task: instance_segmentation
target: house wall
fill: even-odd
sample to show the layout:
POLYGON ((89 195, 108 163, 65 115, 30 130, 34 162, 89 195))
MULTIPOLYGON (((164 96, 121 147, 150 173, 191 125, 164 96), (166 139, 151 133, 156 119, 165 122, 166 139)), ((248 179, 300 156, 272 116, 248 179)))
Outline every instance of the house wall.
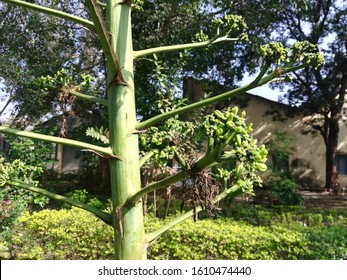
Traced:
POLYGON ((81 170, 82 166, 83 163, 81 159, 81 155, 79 150, 72 147, 66 146, 64 146, 63 159, 62 168, 62 172, 65 173, 75 172, 79 170, 81 170))
MULTIPOLYGON (((325 183, 325 161, 326 149, 325 144, 321 135, 303 134, 300 132, 308 128, 300 117, 291 118, 285 121, 274 121, 271 115, 265 115, 264 113, 272 106, 276 106, 276 102, 271 101, 260 97, 247 94, 249 99, 247 107, 243 109, 247 114, 247 122, 253 122, 253 136, 261 143, 267 144, 266 143, 276 131, 285 131, 295 136, 295 149, 289 160, 291 164, 295 160, 300 160, 307 163, 306 170, 303 174, 299 175, 302 177, 312 175, 317 179, 317 184, 323 187, 325 183)), ((347 126, 340 126, 338 153, 347 155, 347 126)), ((347 176, 341 175, 340 174, 339 179, 340 184, 347 185, 347 176)))
POLYGON ((78 149, 60 144, 59 143, 56 147, 56 161, 54 164, 54 170, 58 172, 67 173, 72 173, 81 170, 83 163, 83 161, 80 153, 81 153, 78 149))
MULTIPOLYGON (((289 162, 290 167, 294 160, 302 162, 307 164, 305 172, 298 176, 314 176, 317 180, 317 184, 322 185, 325 179, 325 149, 322 137, 318 136, 314 137, 311 135, 305 135, 301 134, 301 131, 304 127, 300 118, 295 118, 282 121, 274 121, 271 115, 265 115, 265 112, 270 109, 271 106, 276 106, 276 103, 257 96, 248 95, 249 97, 249 102, 247 107, 243 109, 247 113, 245 121, 253 123, 253 136, 258 140, 260 144, 266 144, 272 137, 276 131, 283 132, 287 132, 295 137, 295 141, 293 154, 290 155, 289 162)), ((269 157, 269 161, 271 164, 271 160, 269 157)))

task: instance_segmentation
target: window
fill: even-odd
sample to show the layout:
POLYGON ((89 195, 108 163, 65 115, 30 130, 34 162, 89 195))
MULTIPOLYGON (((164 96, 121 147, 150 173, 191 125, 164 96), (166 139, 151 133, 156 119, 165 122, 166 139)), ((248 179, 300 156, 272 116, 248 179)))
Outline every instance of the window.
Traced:
POLYGON ((337 155, 337 166, 339 175, 347 175, 347 155, 337 155))

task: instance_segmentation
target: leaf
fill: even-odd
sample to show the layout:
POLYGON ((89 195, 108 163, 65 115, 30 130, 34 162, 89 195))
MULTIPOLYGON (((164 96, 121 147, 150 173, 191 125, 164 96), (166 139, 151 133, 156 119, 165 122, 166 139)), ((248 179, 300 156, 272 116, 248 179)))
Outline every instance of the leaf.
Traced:
POLYGON ((109 144, 109 133, 108 129, 101 126, 100 128, 96 127, 91 127, 87 128, 86 133, 86 135, 91 137, 95 139, 100 141, 105 144, 109 144))

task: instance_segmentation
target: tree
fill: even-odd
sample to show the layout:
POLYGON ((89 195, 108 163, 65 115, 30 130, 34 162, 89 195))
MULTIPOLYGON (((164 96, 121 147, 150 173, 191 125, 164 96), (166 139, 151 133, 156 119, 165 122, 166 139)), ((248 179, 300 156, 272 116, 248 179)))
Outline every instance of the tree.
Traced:
MULTIPOLYGON (((142 188, 141 189, 140 174, 140 166, 156 153, 158 149, 152 149, 140 158, 139 153, 139 135, 162 122, 174 120, 176 116, 229 98, 279 78, 284 74, 306 67, 322 63, 322 58, 313 45, 306 42, 295 43, 291 48, 285 48, 282 44, 274 42, 261 47, 262 59, 261 69, 257 77, 249 84, 191 104, 181 104, 157 115, 137 122, 136 115, 133 60, 170 51, 180 51, 213 46, 217 43, 244 39, 243 31, 246 25, 240 16, 228 15, 217 20, 218 26, 216 34, 210 37, 203 33, 197 42, 151 48, 133 51, 131 26, 131 6, 138 7, 142 1, 120 1, 110 0, 105 4, 99 4, 94 0, 85 0, 91 21, 49 8, 27 2, 15 0, 1 0, 7 3, 14 4, 66 19, 82 25, 96 33, 99 39, 106 59, 107 79, 106 83, 107 99, 88 95, 87 77, 77 86, 72 84, 73 79, 62 72, 54 76, 43 77, 38 81, 47 87, 55 87, 65 94, 71 94, 82 100, 100 104, 108 108, 109 147, 104 147, 70 139, 51 136, 0 126, 0 132, 30 138, 69 145, 93 152, 109 159, 113 207, 112 215, 95 208, 33 186, 28 182, 20 182, 7 173, 2 183, 31 190, 68 203, 91 212, 114 228, 115 251, 117 259, 146 259, 146 249, 148 245, 174 225, 208 207, 227 196, 232 196, 245 191, 251 191, 254 183, 259 183, 260 179, 257 172, 266 170, 265 160, 267 152, 264 146, 258 146, 255 140, 250 136, 251 126, 245 124, 244 115, 237 115, 237 108, 217 111, 206 117, 199 127, 206 136, 208 144, 205 154, 193 162, 187 162, 179 155, 175 155, 183 170, 142 188), (199 185, 204 197, 204 203, 198 200, 193 209, 186 212, 156 231, 145 234, 143 219, 143 213, 141 200, 144 195, 153 191, 186 179, 214 166, 223 161, 234 161, 235 169, 230 172, 221 170, 220 174, 225 184, 220 193, 211 191, 210 187, 214 184, 208 172, 203 174, 205 185, 199 185), (106 22, 101 13, 101 5, 106 8, 106 22), (226 147, 233 147, 229 151, 226 147)), ((156 148, 161 147, 161 141, 152 137, 151 142, 156 148)))
MULTIPOLYGON (((53 75, 64 67, 71 74, 76 76, 86 72, 100 78, 96 74, 103 71, 103 58, 97 51, 99 44, 95 36, 90 36, 89 32, 82 26, 66 20, 50 16, 27 9, 22 9, 12 5, 0 4, 0 43, 1 55, 0 62, 3 66, 0 70, 0 76, 5 87, 3 98, 13 105, 15 117, 13 122, 13 126, 24 128, 29 125, 33 125, 48 114, 54 115, 58 112, 61 114, 59 96, 55 91, 43 93, 35 89, 35 80, 42 76, 53 75)), ((72 13, 76 16, 83 16, 86 11, 81 9, 79 1, 58 1, 42 0, 38 2, 42 5, 46 5, 72 13)), ((89 105, 89 111, 94 108, 89 105)), ((97 114, 97 109, 93 112, 97 114)))
MULTIPOLYGON (((297 1, 285 0, 274 3, 276 7, 273 16, 279 19, 275 23, 278 27, 278 38, 281 37, 283 41, 296 40, 305 40, 313 44, 317 44, 327 63, 316 69, 304 69, 295 73, 293 82, 283 99, 294 107, 298 107, 296 111, 299 115, 306 116, 306 123, 310 128, 306 133, 320 134, 323 138, 326 148, 326 189, 339 193, 337 161, 336 157, 340 123, 344 122, 346 96, 347 92, 347 9, 346 3, 340 1, 326 0, 313 1, 309 0, 297 1)), ((294 111, 290 112, 285 112, 289 117, 294 111)))

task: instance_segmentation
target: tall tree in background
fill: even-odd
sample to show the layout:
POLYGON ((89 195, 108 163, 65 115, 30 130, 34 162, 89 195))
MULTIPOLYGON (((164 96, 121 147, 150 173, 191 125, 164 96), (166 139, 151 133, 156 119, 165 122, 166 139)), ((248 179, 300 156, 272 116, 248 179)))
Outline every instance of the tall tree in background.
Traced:
MULTIPOLYGON (((323 137, 326 148, 326 188, 338 193, 338 176, 336 156, 339 132, 339 124, 344 122, 347 81, 347 1, 333 0, 266 0, 262 1, 256 0, 237 1, 233 2, 221 0, 211 1, 216 8, 222 13, 233 12, 242 15, 248 23, 250 43, 245 49, 244 55, 241 59, 258 55, 257 50, 254 46, 274 40, 280 41, 285 44, 292 41, 300 41, 305 40, 313 44, 317 44, 325 57, 326 63, 317 69, 306 69, 299 71, 294 74, 295 79, 290 84, 286 93, 280 101, 288 103, 297 109, 298 114, 308 117, 306 123, 311 129, 303 133, 319 134, 323 137)), ((247 63, 247 70, 251 73, 257 68, 257 64, 247 63)), ((285 113, 289 117, 293 117, 293 110, 286 112, 276 112, 281 114, 285 113)))
MULTIPOLYGON (((52 76, 64 67, 72 75, 88 72, 98 78, 101 77, 95 74, 104 72, 104 60, 99 52, 100 47, 96 37, 90 35, 86 29, 75 23, 58 18, 45 15, 29 9, 23 9, 1 3, 0 10, 0 46, 1 54, 0 61, 3 66, 0 70, 0 76, 5 87, 1 98, 8 101, 13 107, 12 113, 14 117, 13 125, 22 128, 39 122, 43 116, 61 114, 62 103, 55 91, 43 93, 37 90, 35 86, 35 79, 48 75, 52 76)), ((57 1, 41 0, 39 4, 46 5, 72 13, 76 16, 86 16, 86 11, 80 1, 57 1)), ((99 108, 95 108, 95 115, 99 108)), ((88 108, 93 112, 93 107, 88 108)))
POLYGON ((323 0, 312 1, 308 0, 292 1, 280 1, 278 13, 281 19, 278 31, 285 40, 306 40, 313 44, 317 44, 325 57, 326 63, 317 69, 307 69, 294 73, 295 78, 284 98, 292 105, 299 107, 300 114, 311 117, 306 123, 312 128, 311 132, 317 132, 323 137, 326 148, 326 188, 337 193, 339 192, 337 161, 337 152, 339 133, 339 125, 343 122, 346 111, 347 83, 347 4, 345 1, 323 0))
MULTIPOLYGON (((19 181, 16 170, 5 165, 1 166, 1 186, 10 185, 43 194, 89 211, 113 227, 116 259, 146 259, 147 247, 166 231, 183 220, 203 210, 207 210, 221 199, 247 191, 251 192, 255 183, 261 183, 257 172, 264 171, 267 151, 264 146, 258 146, 255 140, 250 136, 251 126, 245 124, 244 115, 237 115, 237 108, 217 111, 206 117, 199 127, 204 134, 208 143, 206 151, 192 162, 187 161, 175 148, 175 137, 167 137, 176 133, 177 116, 229 98, 265 84, 279 78, 285 74, 313 65, 318 65, 324 61, 313 45, 306 42, 297 42, 290 48, 285 48, 282 44, 274 42, 260 47, 262 58, 260 62, 260 70, 256 78, 249 84, 188 105, 182 102, 177 106, 170 100, 172 106, 154 116, 137 121, 134 79, 134 60, 154 57, 155 65, 160 66, 157 58, 161 54, 210 47, 223 42, 231 44, 247 37, 243 33, 245 24, 240 16, 228 15, 215 18, 216 32, 211 36, 202 31, 195 42, 147 48, 137 50, 133 50, 131 6, 138 9, 142 1, 110 0, 103 4, 93 0, 85 0, 90 20, 24 1, 14 0, 1 0, 0 2, 14 4, 55 16, 81 25, 97 35, 106 59, 107 80, 104 84, 108 94, 103 98, 89 94, 90 76, 82 76, 80 84, 76 85, 78 78, 72 77, 65 71, 58 71, 55 75, 38 78, 36 85, 46 92, 55 87, 58 94, 70 95, 92 104, 97 103, 107 108, 109 139, 109 145, 105 147, 71 139, 51 136, 0 126, 1 133, 68 145, 90 151, 108 159, 110 164, 112 212, 108 213, 95 208, 37 187, 31 184, 31 176, 26 176, 25 181, 19 181), (193 185, 188 190, 193 190, 188 199, 193 205, 193 209, 184 213, 157 230, 145 233, 141 200, 144 195, 192 177, 193 185), (142 187, 140 180, 140 167, 157 154, 165 157, 174 156, 181 165, 183 169, 161 180, 142 187), (236 169, 229 171, 221 170, 220 175, 223 179, 224 185, 220 189, 215 187, 215 182, 208 169, 224 161, 232 161, 236 169), (149 143, 147 153, 140 156, 139 149, 139 138, 144 146, 149 143), (169 131, 164 131, 159 124, 173 122, 169 131), (158 133, 150 134, 151 130, 158 133), (232 151, 226 148, 232 146, 232 151), (107 15, 104 19, 103 12, 107 15)), ((164 81, 163 76, 159 75, 160 81, 164 81)))

